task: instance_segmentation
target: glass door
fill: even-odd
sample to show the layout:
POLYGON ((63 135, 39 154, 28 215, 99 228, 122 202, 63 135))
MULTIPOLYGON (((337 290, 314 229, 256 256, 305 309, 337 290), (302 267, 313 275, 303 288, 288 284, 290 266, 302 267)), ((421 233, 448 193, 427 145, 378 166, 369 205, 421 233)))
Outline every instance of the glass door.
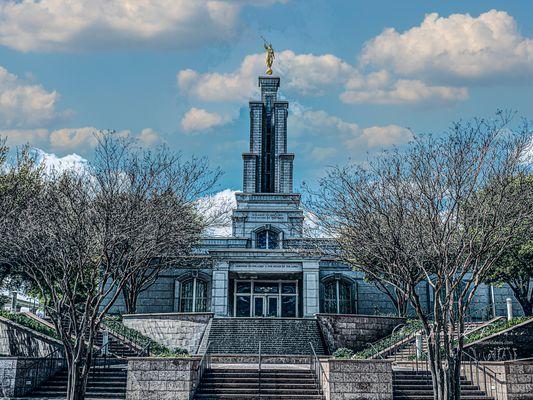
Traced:
POLYGON ((278 296, 260 296, 254 295, 254 312, 253 317, 278 317, 279 314, 278 309, 279 302, 278 296))
POLYGON ((268 317, 277 317, 278 315, 278 296, 269 296, 268 299, 268 309, 266 315, 268 317))
POLYGON ((257 317, 263 317, 264 315, 265 301, 265 297, 263 296, 254 296, 254 316, 257 317))

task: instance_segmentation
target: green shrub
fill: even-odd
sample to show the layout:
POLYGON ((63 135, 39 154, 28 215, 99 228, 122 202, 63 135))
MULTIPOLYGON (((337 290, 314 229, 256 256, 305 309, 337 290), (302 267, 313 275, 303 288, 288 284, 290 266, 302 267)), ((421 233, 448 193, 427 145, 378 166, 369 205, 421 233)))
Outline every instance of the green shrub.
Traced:
POLYGON ((170 349, 164 346, 135 330, 127 327, 122 322, 120 317, 109 316, 105 318, 104 324, 109 330, 128 339, 142 349, 146 349, 149 347, 151 355, 158 357, 171 357, 188 355, 188 350, 180 348, 170 349))
POLYGON ((333 353, 333 357, 337 359, 349 359, 353 356, 353 352, 351 349, 345 348, 339 348, 333 353))
POLYGON ((508 321, 505 319, 499 320, 487 326, 482 328, 475 332, 465 337, 464 343, 467 344, 484 338, 512 327, 529 320, 533 320, 533 317, 519 317, 508 321))
POLYGON ((55 329, 49 327, 23 314, 10 312, 11 311, 0 310, 0 316, 1 316, 14 322, 27 328, 31 329, 40 333, 58 340, 61 340, 55 329))

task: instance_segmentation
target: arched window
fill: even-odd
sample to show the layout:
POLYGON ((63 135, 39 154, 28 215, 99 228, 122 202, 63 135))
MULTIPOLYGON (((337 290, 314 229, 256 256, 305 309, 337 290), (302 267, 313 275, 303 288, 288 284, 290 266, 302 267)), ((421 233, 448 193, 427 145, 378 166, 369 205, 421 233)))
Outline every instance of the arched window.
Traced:
POLYGON ((279 234, 269 229, 265 229, 260 231, 256 233, 256 248, 263 249, 274 249, 279 247, 279 234))
POLYGON ((197 278, 193 278, 186 281, 181 284, 180 303, 180 312, 207 312, 207 304, 208 300, 207 293, 207 282, 197 278))
POLYGON ((324 288, 324 313, 347 314, 351 313, 351 285, 343 280, 337 279, 326 281, 324 288))

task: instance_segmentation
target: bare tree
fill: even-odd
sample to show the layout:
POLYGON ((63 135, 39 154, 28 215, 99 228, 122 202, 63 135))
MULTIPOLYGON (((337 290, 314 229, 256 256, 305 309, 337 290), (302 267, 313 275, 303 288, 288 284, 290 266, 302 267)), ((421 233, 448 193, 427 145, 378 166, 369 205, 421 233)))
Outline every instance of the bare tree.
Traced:
POLYGON ((192 253, 195 246, 199 244, 201 234, 213 221, 214 212, 207 218, 197 210, 198 199, 212 190, 220 175, 220 170, 211 170, 205 158, 193 158, 184 161, 181 154, 171 154, 164 146, 154 151, 141 149, 130 141, 108 135, 100 136, 92 172, 98 183, 101 191, 97 204, 105 214, 108 209, 114 209, 113 218, 107 222, 111 226, 120 227, 120 234, 114 238, 121 251, 108 255, 106 262, 116 265, 117 280, 127 270, 134 270, 125 281, 121 291, 127 313, 135 313, 139 296, 144 291, 154 284, 162 271, 168 268, 192 267, 195 261, 192 253))
MULTIPOLYGON (((40 185, 42 178, 42 167, 37 165, 31 154, 29 146, 25 146, 16 150, 16 154, 10 158, 8 157, 9 151, 5 139, 0 138, 0 233, 10 229, 8 227, 17 221, 19 213, 23 210, 27 208, 30 200, 40 189, 40 185)), ((20 285, 22 272, 12 268, 9 264, 0 263, 0 287, 7 285, 16 287, 20 285)))
POLYGON ((326 231, 337 239, 342 258, 356 268, 364 271, 369 278, 392 286, 408 297, 423 325, 428 348, 435 400, 460 399, 460 365, 462 356, 465 313, 478 287, 490 269, 509 245, 518 224, 526 218, 531 218, 532 204, 520 200, 513 189, 524 184, 521 179, 523 171, 531 168, 531 163, 524 162, 523 155, 532 136, 526 125, 515 132, 508 127, 512 116, 500 112, 495 120, 477 120, 467 123, 456 123, 444 137, 417 137, 404 151, 396 150, 384 153, 366 165, 332 169, 320 182, 318 191, 311 191, 310 205, 326 231), (416 288, 421 278, 427 282, 434 292, 433 310, 429 315, 423 308, 421 298, 416 288))
POLYGON ((96 353, 94 347, 96 335, 103 319, 129 282, 142 271, 150 271, 159 264, 151 264, 158 257, 180 257, 188 252, 198 236, 197 229, 193 224, 198 218, 190 205, 196 193, 189 187, 198 187, 193 175, 175 177, 176 158, 163 149, 154 153, 138 150, 130 143, 109 133, 102 133, 99 139, 96 161, 82 171, 55 172, 42 181, 41 189, 30 198, 29 204, 5 229, 0 237, 0 263, 22 269, 37 287, 43 300, 45 308, 61 338, 68 367, 67 400, 78 400, 84 398, 88 375, 96 353), (185 228, 179 239, 169 239, 170 231, 177 227, 175 219, 185 228))

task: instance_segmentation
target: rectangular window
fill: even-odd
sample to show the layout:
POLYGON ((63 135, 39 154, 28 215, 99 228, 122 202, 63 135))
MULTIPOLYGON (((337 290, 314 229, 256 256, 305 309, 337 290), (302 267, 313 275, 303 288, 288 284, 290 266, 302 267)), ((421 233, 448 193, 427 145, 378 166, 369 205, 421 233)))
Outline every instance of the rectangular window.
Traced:
POLYGON ((278 282, 256 282, 254 285, 254 293, 278 293, 279 291, 279 286, 278 282))
POLYGON ((292 283, 283 283, 282 286, 282 293, 285 294, 296 294, 296 283, 292 283))
POLYGON ((238 281, 236 285, 236 293, 251 293, 251 282, 247 281, 238 281))
POLYGON ((282 317, 296 317, 296 296, 282 296, 282 317))
POLYGON ((249 317, 250 315, 250 301, 251 297, 248 295, 249 296, 243 295, 245 296, 237 296, 236 301, 236 316, 239 317, 249 317))

